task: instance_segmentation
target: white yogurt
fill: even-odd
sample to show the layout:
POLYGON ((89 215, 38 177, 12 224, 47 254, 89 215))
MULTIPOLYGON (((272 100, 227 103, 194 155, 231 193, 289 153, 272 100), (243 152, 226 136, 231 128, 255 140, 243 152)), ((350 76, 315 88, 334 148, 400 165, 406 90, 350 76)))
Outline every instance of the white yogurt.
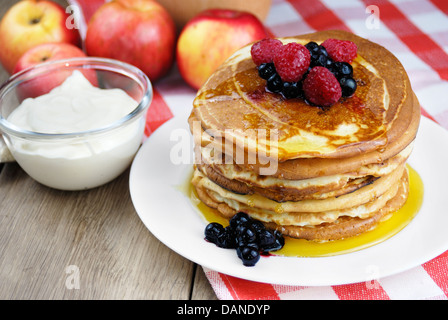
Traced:
MULTIPOLYGON (((144 125, 144 117, 133 122, 101 135, 84 135, 78 138, 46 141, 30 140, 11 137, 11 150, 16 160, 29 175, 41 183, 54 188, 66 190, 76 190, 92 188, 110 181, 122 173, 130 164, 141 142, 144 125)), ((100 89, 94 86, 78 71, 76 71, 59 86, 55 88, 49 93, 33 99, 26 99, 10 115, 7 120, 23 129, 41 133, 72 133, 92 130, 107 126, 129 114, 138 106, 137 102, 120 89, 100 89)))

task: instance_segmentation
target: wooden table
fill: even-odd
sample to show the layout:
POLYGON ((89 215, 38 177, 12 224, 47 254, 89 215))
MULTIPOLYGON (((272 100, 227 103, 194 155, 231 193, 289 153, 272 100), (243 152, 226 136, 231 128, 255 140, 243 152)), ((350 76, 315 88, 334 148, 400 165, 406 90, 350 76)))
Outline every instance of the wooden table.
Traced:
MULTIPOLYGON (((0 166, 0 299, 195 299, 216 299, 216 296, 207 280, 201 267, 173 252, 152 235, 141 222, 131 202, 129 191, 129 170, 109 184, 92 190, 79 192, 67 192, 50 189, 35 182, 15 163, 7 163, 0 166)), ((9 0, 1 0, 0 5, 0 17, 17 1, 9 0)), ((8 75, 0 66, 0 83, 7 79, 8 75)), ((67 5, 65 1, 58 0, 63 6, 67 5)))

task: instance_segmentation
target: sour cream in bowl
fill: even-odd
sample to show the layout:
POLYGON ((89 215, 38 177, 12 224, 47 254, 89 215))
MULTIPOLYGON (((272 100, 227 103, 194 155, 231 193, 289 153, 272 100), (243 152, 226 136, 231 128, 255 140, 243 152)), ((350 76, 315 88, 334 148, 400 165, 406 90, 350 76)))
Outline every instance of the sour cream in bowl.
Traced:
POLYGON ((13 75, 0 89, 0 129, 11 153, 20 166, 35 180, 49 187, 64 190, 81 190, 97 187, 113 180, 128 168, 142 142, 147 110, 152 99, 152 86, 146 75, 135 67, 115 60, 90 57, 86 58, 76 58, 45 63, 13 75))

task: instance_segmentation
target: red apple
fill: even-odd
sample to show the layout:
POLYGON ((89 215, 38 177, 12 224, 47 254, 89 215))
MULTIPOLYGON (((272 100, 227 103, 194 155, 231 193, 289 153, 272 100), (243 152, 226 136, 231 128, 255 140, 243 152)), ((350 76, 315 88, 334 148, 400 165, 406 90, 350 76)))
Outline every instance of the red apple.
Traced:
POLYGON ((176 57, 179 71, 184 80, 193 88, 197 90, 220 65, 238 49, 252 42, 268 37, 268 32, 260 20, 254 15, 249 12, 225 9, 210 9, 202 12, 197 15, 188 22, 182 30, 177 43, 177 48, 176 57))
POLYGON ((86 57, 87 55, 78 47, 71 44, 65 43, 45 43, 36 46, 30 49, 24 53, 18 61, 14 69, 13 68, 13 73, 16 73, 22 70, 36 65, 45 62, 50 61, 70 58, 77 57, 86 57))
MULTIPOLYGON (((36 46, 27 51, 18 61, 13 71, 15 73, 23 70, 27 68, 35 66, 41 63, 46 62, 77 57, 87 57, 87 55, 79 48, 71 44, 65 43, 45 43, 36 46)), ((19 85, 18 92, 21 100, 30 97, 36 97, 49 92, 55 87, 60 85, 66 78, 72 74, 73 70, 61 69, 48 74, 40 75, 36 74, 36 77, 30 80, 26 80, 19 85)), ((93 85, 97 85, 98 83, 95 71, 87 69, 79 69, 83 74, 93 85)))
POLYGON ((62 6, 54 2, 46 0, 24 0, 18 2, 9 9, 0 22, 0 41, 1 45, 0 56, 0 61, 8 73, 11 73, 19 58, 29 49, 39 44, 51 42, 61 42, 79 45, 80 39, 78 30, 66 27, 66 22, 69 17, 62 6))
POLYGON ((175 47, 176 33, 174 22, 166 10, 154 0, 116 0, 102 5, 91 18, 88 24, 85 44, 88 55, 112 58, 129 63, 141 69, 151 80, 155 81, 167 73, 173 64, 175 47))

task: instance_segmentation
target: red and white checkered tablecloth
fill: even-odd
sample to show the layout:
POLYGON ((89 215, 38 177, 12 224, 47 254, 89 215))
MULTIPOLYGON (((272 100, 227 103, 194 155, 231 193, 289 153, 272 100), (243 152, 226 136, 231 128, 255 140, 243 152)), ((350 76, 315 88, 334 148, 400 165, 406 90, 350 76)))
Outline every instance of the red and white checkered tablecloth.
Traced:
MULTIPOLYGON (((276 37, 289 36, 327 29, 341 29, 349 31, 382 45, 395 54, 407 70, 413 88, 423 108, 423 114, 448 129, 448 1, 444 0, 291 0, 273 0, 271 8, 265 24, 276 37)), ((219 299, 383 299, 448 299, 448 251, 443 254, 417 267, 399 274, 378 280, 373 288, 365 283, 312 287, 279 285, 254 282, 236 278, 204 268, 204 272, 219 299)), ((155 93, 154 100, 149 110, 146 133, 147 137, 162 124, 171 117, 189 112, 196 92, 186 85, 175 67, 168 75, 154 84, 155 93)), ((70 3, 88 3, 84 7, 86 16, 90 15, 103 0, 78 0, 70 3)))

